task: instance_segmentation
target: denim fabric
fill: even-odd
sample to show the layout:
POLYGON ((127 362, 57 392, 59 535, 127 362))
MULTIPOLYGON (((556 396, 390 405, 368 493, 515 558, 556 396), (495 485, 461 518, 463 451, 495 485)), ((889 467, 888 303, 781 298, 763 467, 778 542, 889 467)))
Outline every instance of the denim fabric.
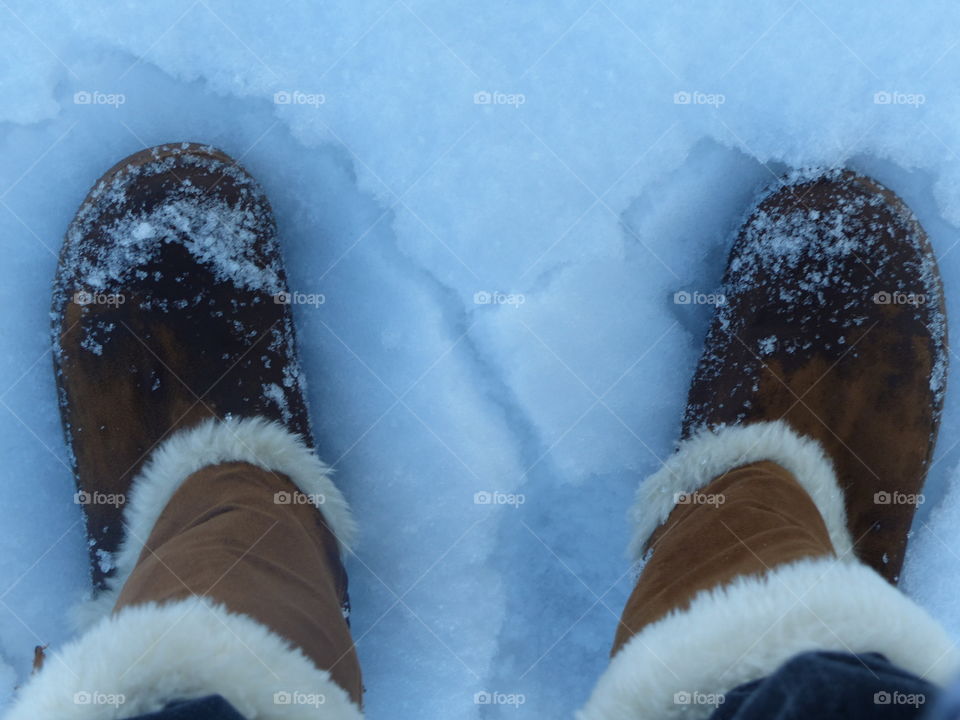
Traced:
POLYGON ((810 652, 793 657, 770 676, 739 686, 725 694, 724 702, 710 715, 710 720, 796 720, 812 718, 823 720, 904 720, 923 717, 934 706, 940 693, 936 687, 912 674, 893 665, 884 656, 875 653, 855 654, 832 652, 810 652))
POLYGON ((185 701, 179 701, 171 703, 159 711, 130 718, 127 720, 247 720, 241 714, 237 712, 229 702, 219 695, 211 695, 206 697, 185 701))

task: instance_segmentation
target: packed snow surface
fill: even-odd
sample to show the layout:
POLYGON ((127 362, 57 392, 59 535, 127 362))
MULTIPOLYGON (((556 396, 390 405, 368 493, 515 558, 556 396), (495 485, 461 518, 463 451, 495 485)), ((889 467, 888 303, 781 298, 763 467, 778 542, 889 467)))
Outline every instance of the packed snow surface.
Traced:
MULTIPOLYGON (((732 234, 758 192, 795 168, 846 167, 873 176, 902 196, 928 231, 944 275, 949 331, 957 338, 960 313, 960 42, 960 5, 934 0, 911 3, 832 3, 825 0, 728 0, 718 3, 609 0, 497 3, 427 0, 260 4, 205 0, 129 3, 1 0, 0 13, 0 243, 0 404, 0 483, 0 704, 29 676, 34 646, 68 641, 67 609, 88 592, 84 532, 57 412, 48 335, 51 282, 63 233, 94 181, 116 161, 149 145, 187 140, 211 144, 238 158, 261 183, 275 211, 288 268, 317 438, 362 526, 363 540, 350 562, 353 629, 365 675, 369 718, 564 718, 582 703, 605 665, 617 618, 632 585, 626 514, 635 488, 673 449, 689 380, 699 354, 732 234)), ((942 431, 904 571, 904 587, 960 638, 960 408, 955 387, 948 382, 942 431)), ((136 218, 120 235, 148 242, 177 216, 136 218)))

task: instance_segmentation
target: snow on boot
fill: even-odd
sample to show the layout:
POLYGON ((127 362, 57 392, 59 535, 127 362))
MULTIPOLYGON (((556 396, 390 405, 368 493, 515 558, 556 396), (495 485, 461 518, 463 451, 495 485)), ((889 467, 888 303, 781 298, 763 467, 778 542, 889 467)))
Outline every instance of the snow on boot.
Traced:
POLYGON ((944 396, 947 369, 946 320, 940 274, 926 235, 908 208, 891 191, 864 177, 845 172, 789 184, 762 201, 745 224, 733 248, 724 280, 725 303, 717 309, 690 391, 682 430, 687 438, 699 428, 782 420, 801 435, 818 440, 832 461, 845 496, 848 521, 857 555, 893 583, 899 578, 910 527, 934 448, 944 396))

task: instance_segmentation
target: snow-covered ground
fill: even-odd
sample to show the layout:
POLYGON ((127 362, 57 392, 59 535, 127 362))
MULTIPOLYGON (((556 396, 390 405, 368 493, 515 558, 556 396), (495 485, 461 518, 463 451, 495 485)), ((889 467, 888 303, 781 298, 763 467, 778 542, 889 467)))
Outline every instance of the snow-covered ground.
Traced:
MULTIPOLYGON (((363 542, 350 564, 354 631, 365 672, 370 718, 564 717, 582 703, 604 665, 619 612, 632 584, 625 513, 636 485, 670 453, 710 308, 674 303, 677 290, 711 292, 719 281, 726 245, 751 198, 788 167, 844 165, 873 175, 905 197, 930 233, 945 276, 952 335, 960 337, 960 5, 939 0, 904 3, 838 3, 821 0, 463 2, 450 0, 89 2, 0 0, 0 487, 0 707, 27 677, 35 646, 69 639, 66 610, 88 591, 82 523, 58 422, 48 340, 49 291, 61 235, 90 184, 116 160, 147 145, 185 139, 216 144, 239 159, 260 179, 275 205, 294 291, 323 295, 325 303, 296 307, 319 440, 362 524, 363 542), (521 705, 476 703, 484 691, 521 705)), ((960 635, 960 489, 960 406, 955 382, 948 392, 941 440, 906 567, 903 587, 960 635)))

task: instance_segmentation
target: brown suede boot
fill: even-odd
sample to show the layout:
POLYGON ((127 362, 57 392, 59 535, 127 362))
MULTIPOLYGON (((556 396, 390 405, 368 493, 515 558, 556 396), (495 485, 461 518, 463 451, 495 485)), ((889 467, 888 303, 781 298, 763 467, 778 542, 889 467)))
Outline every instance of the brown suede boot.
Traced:
POLYGON ((718 309, 691 389, 679 451, 640 486, 632 515, 636 524, 632 551, 646 561, 617 629, 611 663, 580 716, 581 720, 708 717, 732 688, 771 674, 793 656, 806 651, 879 652, 899 666, 933 682, 946 683, 960 663, 949 634, 887 581, 897 578, 909 528, 933 446, 943 394, 946 368, 944 303, 935 262, 922 230, 900 200, 873 182, 846 172, 790 185, 766 198, 753 212, 735 243, 724 282, 725 303, 718 309))
POLYGON ((947 362, 945 306, 938 267, 925 233, 908 208, 893 193, 869 179, 847 172, 789 184, 763 200, 746 222, 732 250, 724 282, 725 303, 718 308, 690 392, 683 424, 684 438, 703 427, 784 419, 799 434, 817 439, 832 460, 845 495, 848 520, 857 555, 893 583, 899 578, 908 534, 934 448, 945 389, 947 362))
POLYGON ((346 501, 313 449, 285 279, 270 208, 255 182, 222 152, 186 143, 144 151, 118 164, 94 187, 71 226, 63 250, 54 293, 57 380, 67 438, 75 460, 80 499, 87 511, 94 576, 100 592, 79 613, 85 634, 52 657, 21 692, 9 718, 88 718, 91 703, 78 704, 77 697, 102 696, 122 718, 157 711, 170 703, 220 694, 244 717, 360 719, 363 681, 347 621, 347 582, 340 555, 356 534, 346 501))
POLYGON ((62 418, 86 515, 95 587, 103 587, 121 538, 120 514, 132 480, 151 451, 171 433, 210 417, 258 416, 276 420, 312 443, 290 308, 282 302, 287 287, 270 206, 256 182, 225 154, 210 147, 182 144, 144 150, 118 163, 95 184, 70 226, 61 254, 53 295, 54 362, 62 418))

